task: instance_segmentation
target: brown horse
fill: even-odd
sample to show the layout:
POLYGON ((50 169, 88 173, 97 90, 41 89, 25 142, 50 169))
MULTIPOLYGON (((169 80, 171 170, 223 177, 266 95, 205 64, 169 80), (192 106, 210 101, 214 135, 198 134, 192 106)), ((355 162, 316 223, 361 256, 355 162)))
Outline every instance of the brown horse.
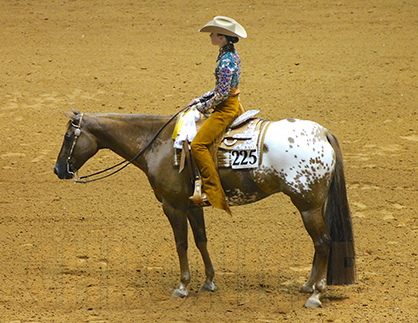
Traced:
MULTIPOLYGON (((220 168, 219 172, 229 205, 242 205, 260 200, 274 193, 282 192, 289 196, 301 215, 306 229, 313 240, 315 251, 312 268, 308 280, 301 288, 302 292, 313 293, 306 303, 307 308, 321 306, 320 297, 328 284, 340 285, 354 283, 355 275, 354 252, 354 243, 351 219, 347 199, 341 151, 336 138, 326 129, 314 122, 290 119, 271 123, 265 135, 263 151, 257 168, 243 169, 220 168)), ((94 156, 99 149, 108 148, 144 171, 173 229, 180 265, 181 278, 179 287, 173 292, 173 296, 183 297, 188 295, 187 287, 190 281, 190 273, 187 252, 188 247, 187 230, 187 221, 191 226, 197 247, 201 254, 205 267, 206 280, 200 290, 205 291, 215 291, 214 280, 215 272, 207 248, 207 240, 202 207, 194 205, 188 198, 194 191, 188 174, 184 171, 180 173, 173 165, 173 144, 172 135, 175 124, 173 118, 161 116, 110 114, 83 114, 73 109, 73 114, 66 114, 70 119, 65 136, 54 170, 60 179, 70 179, 88 159, 94 156)))

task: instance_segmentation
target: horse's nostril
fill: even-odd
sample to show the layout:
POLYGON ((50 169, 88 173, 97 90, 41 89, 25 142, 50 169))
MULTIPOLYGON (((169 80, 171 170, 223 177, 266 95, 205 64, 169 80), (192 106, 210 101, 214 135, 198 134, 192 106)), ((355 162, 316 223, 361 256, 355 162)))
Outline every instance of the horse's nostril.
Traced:
POLYGON ((56 165, 54 168, 54 173, 61 179, 65 179, 72 178, 72 175, 67 172, 66 169, 59 165, 56 165))

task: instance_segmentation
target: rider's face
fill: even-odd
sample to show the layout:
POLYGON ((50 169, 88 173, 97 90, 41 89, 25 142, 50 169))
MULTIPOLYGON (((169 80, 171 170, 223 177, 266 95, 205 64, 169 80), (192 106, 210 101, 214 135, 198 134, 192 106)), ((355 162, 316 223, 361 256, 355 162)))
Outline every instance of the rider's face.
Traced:
POLYGON ((227 42, 225 36, 217 34, 218 33, 212 33, 210 34, 211 40, 213 45, 218 45, 216 46, 222 47, 227 44, 227 42))

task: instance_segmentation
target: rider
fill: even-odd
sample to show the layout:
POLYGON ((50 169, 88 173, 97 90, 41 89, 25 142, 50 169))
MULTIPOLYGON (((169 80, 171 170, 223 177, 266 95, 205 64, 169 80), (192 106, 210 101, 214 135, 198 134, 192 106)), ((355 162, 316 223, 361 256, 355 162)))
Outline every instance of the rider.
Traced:
POLYGON ((209 118, 205 121, 193 140, 191 144, 191 151, 199 167, 202 181, 202 186, 204 193, 202 197, 204 203, 209 203, 215 207, 223 209, 230 214, 231 212, 226 200, 225 194, 213 159, 209 147, 217 141, 226 129, 240 113, 239 92, 238 88, 241 69, 241 63, 237 52, 236 52, 233 44, 239 42, 239 37, 246 38, 247 34, 244 28, 234 20, 230 18, 221 16, 217 16, 203 27, 199 32, 206 32, 210 33, 210 37, 213 45, 219 46, 219 55, 217 59, 218 64, 215 70, 216 85, 214 89, 191 101, 190 106, 205 114, 210 114, 209 118))

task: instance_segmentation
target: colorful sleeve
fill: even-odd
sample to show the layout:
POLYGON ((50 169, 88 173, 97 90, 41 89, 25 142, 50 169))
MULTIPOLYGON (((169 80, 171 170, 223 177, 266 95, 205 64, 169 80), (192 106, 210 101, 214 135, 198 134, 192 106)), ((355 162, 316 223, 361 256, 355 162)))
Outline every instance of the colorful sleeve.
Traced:
POLYGON ((202 103, 205 109, 207 110, 214 107, 222 102, 227 98, 230 91, 233 75, 235 71, 232 67, 230 59, 222 61, 217 71, 217 80, 215 88, 202 96, 204 100, 202 103))

